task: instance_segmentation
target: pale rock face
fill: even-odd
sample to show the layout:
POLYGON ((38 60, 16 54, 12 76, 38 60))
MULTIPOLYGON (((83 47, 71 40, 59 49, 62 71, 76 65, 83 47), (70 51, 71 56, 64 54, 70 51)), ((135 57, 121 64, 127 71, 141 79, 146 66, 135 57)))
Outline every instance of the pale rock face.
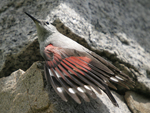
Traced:
POLYGON ((150 99, 147 98, 143 96, 130 91, 128 92, 126 92, 125 97, 125 99, 128 105, 132 111, 134 113, 149 113, 150 111, 150 99))
MULTIPOLYGON (((80 106, 71 100, 67 103, 63 102, 56 94, 53 89, 49 90, 42 85, 44 84, 41 72, 36 66, 30 70, 32 73, 32 70, 37 71, 35 75, 37 79, 30 78, 27 71, 21 71, 26 70, 36 61, 44 61, 40 54, 38 40, 37 42, 36 28, 34 24, 23 12, 26 11, 28 12, 37 18, 46 19, 51 22, 59 18, 66 26, 72 30, 72 32, 67 29, 63 24, 56 20, 56 26, 59 31, 88 47, 88 43, 92 49, 96 50, 123 71, 132 77, 137 79, 136 85, 134 90, 140 91, 141 95, 146 97, 145 94, 150 94, 150 50, 150 34, 149 29, 150 23, 149 19, 150 17, 149 0, 135 1, 136 0, 123 1, 111 1, 107 0, 103 1, 99 0, 89 1, 83 0, 79 1, 71 0, 63 0, 65 1, 55 0, 36 1, 28 0, 27 1, 21 0, 10 0, 12 1, 2 0, 0 6, 0 78, 0 101, 0 112, 28 112, 57 112, 57 110, 64 112, 72 112, 74 111, 78 113, 97 113, 101 112, 106 113, 111 113, 115 112, 126 113, 130 112, 127 106, 118 94, 114 93, 115 97, 120 104, 120 108, 116 108, 112 105, 108 105, 109 101, 104 94, 99 96, 98 100, 92 100, 90 104, 83 102, 80 106), (52 110, 50 102, 55 106, 52 110), (28 88, 31 95, 27 94, 28 88), (23 84, 23 80, 25 80, 26 84, 23 84), (27 83, 28 79, 31 83, 27 83), (27 74, 27 77, 23 76, 27 74), (84 41, 81 37, 85 39, 84 41), (23 105, 23 111, 22 110, 23 105)), ((130 103, 128 104, 129 108, 134 112, 130 103)), ((134 100, 138 104, 139 106, 139 101, 134 100)), ((145 107, 144 103, 141 104, 145 107)))
POLYGON ((8 77, 4 77, 0 79, 0 112, 7 113, 19 113, 34 112, 39 111, 46 108, 50 108, 49 99, 48 93, 47 92, 43 90, 44 86, 44 83, 41 70, 37 68, 37 63, 35 63, 25 72, 20 69, 14 72, 8 77))

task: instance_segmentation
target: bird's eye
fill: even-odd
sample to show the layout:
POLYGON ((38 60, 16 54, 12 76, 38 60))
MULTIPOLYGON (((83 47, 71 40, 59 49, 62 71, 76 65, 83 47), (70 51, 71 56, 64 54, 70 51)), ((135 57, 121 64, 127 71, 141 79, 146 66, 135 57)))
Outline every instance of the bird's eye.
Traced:
POLYGON ((47 25, 49 25, 49 22, 46 22, 47 25))

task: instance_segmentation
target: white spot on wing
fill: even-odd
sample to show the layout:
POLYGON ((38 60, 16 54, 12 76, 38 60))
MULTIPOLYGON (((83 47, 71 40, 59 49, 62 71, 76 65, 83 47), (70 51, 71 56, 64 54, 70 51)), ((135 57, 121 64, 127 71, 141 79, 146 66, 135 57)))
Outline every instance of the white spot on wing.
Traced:
POLYGON ((69 88, 68 91, 73 94, 75 94, 75 91, 71 88, 69 88))
POLYGON ((56 74, 56 75, 59 79, 61 76, 54 70, 56 74))
POLYGON ((105 83, 108 83, 106 82, 108 81, 104 80, 105 83))
POLYGON ((115 76, 116 78, 123 81, 123 79, 121 77, 117 76, 115 76))
POLYGON ((59 87, 57 87, 58 92, 61 93, 63 92, 63 88, 59 87))
POLYGON ((77 90, 83 93, 84 91, 81 87, 77 87, 77 90))
POLYGON ((84 86, 85 88, 89 90, 91 90, 91 88, 89 86, 85 85, 84 86))
POLYGON ((116 78, 112 77, 110 77, 111 80, 115 82, 119 82, 116 78))
POLYGON ((54 76, 51 72, 51 70, 49 68, 48 70, 50 74, 50 76, 54 76))

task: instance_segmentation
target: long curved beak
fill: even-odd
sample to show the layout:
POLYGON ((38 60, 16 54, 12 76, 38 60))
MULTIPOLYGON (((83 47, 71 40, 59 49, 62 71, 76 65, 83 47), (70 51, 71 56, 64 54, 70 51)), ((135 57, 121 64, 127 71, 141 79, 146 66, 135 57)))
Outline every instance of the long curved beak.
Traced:
POLYGON ((32 16, 26 12, 23 12, 30 17, 35 23, 37 22, 38 23, 42 23, 40 21, 32 16))

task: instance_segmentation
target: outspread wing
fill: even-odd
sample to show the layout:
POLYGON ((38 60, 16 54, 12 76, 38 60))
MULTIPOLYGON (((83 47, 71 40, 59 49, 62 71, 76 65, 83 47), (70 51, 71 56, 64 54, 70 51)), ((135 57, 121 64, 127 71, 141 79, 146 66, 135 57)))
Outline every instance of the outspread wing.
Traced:
POLYGON ((81 103, 81 102, 78 96, 81 96, 84 100, 88 102, 90 101, 87 95, 87 94, 93 98, 96 98, 96 94, 93 91, 93 89, 97 91, 100 94, 102 89, 108 96, 112 102, 115 106, 119 106, 118 105, 116 101, 112 95, 108 87, 108 86, 117 89, 111 82, 114 82, 126 88, 132 87, 132 82, 129 77, 120 71, 115 66, 103 59, 103 58, 92 52, 87 51, 83 52, 71 49, 61 48, 55 47, 51 44, 46 47, 45 46, 44 55, 46 61, 45 68, 45 75, 47 79, 48 83, 51 83, 54 89, 61 98, 65 101, 67 101, 66 94, 70 95, 77 103, 81 103))

